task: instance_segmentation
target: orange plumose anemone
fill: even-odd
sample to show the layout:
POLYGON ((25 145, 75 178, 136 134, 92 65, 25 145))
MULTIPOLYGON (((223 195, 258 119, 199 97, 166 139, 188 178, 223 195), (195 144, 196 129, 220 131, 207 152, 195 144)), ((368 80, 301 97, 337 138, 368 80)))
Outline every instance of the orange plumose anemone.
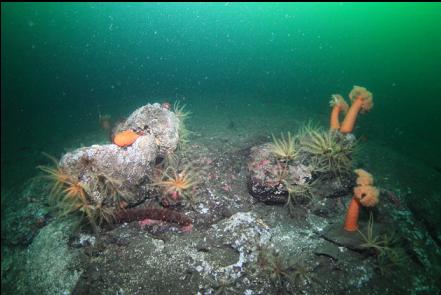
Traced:
POLYGON ((361 206, 359 201, 357 198, 353 197, 348 207, 348 208, 344 224, 344 229, 347 231, 352 232, 357 230, 358 228, 358 219, 359 215, 360 207, 361 206))
POLYGON ((373 176, 365 170, 361 169, 357 169, 353 171, 358 175, 356 182, 357 182, 357 186, 354 187, 354 195, 349 205, 344 224, 344 228, 346 231, 353 232, 358 229, 358 219, 361 206, 368 207, 374 207, 378 203, 379 199, 379 191, 376 187, 372 186, 374 182, 373 176))
POLYGON ((376 187, 370 186, 358 186, 354 188, 354 197, 358 199, 363 206, 367 207, 371 207, 375 206, 378 202, 379 191, 376 187))
POLYGON ((342 110, 345 114, 348 110, 348 105, 344 99, 340 94, 333 94, 330 103, 331 108, 332 108, 330 120, 330 129, 333 130, 338 130, 340 127, 339 115, 342 110))
POLYGON ((352 90, 349 94, 352 104, 348 111, 344 120, 341 125, 340 132, 345 133, 351 133, 353 129, 359 112, 362 113, 368 112, 373 106, 373 97, 372 93, 367 90, 366 88, 358 86, 354 86, 352 90))
POLYGON ((353 171, 358 175, 356 182, 358 186, 366 186, 373 185, 374 182, 372 174, 362 169, 357 169, 353 171))
POLYGON ((113 142, 117 145, 121 147, 124 147, 132 145, 140 136, 138 134, 131 130, 127 130, 116 134, 113 140, 113 142))

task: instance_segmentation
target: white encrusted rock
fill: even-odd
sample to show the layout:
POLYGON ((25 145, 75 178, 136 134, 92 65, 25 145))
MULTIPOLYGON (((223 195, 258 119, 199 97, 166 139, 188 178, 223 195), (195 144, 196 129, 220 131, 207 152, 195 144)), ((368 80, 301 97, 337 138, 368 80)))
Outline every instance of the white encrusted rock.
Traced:
POLYGON ((158 103, 148 104, 137 109, 122 123, 117 127, 117 131, 123 131, 129 129, 146 134, 151 134, 155 137, 155 141, 159 148, 159 154, 163 156, 174 151, 176 149, 179 139, 179 120, 173 112, 163 107, 158 103))
POLYGON ((290 175, 284 180, 293 186, 305 184, 312 179, 312 172, 310 167, 306 166, 299 162, 295 162, 285 166, 277 160, 272 151, 272 146, 271 142, 251 148, 250 161, 248 165, 249 175, 250 173, 249 187, 250 193, 258 200, 269 204, 280 203, 286 203, 288 194, 287 190, 279 178, 283 174, 290 175))
POLYGON ((65 154, 60 161, 60 165, 63 170, 74 179, 79 181, 94 203, 111 202, 112 194, 117 193, 123 197, 131 203, 136 203, 147 197, 149 190, 149 174, 151 173, 157 154, 158 149, 153 135, 149 134, 141 136, 130 146, 122 148, 114 144, 100 145, 95 145, 88 147, 80 148, 72 152, 65 154))

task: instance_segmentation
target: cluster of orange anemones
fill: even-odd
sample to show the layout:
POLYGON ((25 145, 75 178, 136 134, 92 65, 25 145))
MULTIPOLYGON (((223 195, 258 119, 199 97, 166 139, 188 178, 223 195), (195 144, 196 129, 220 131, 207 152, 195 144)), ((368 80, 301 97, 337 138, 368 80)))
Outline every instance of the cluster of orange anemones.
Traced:
POLYGON ((357 177, 356 182, 358 186, 366 186, 373 185, 373 181, 374 182, 372 174, 362 169, 357 169, 353 171, 357 174, 357 177))
POLYGON ((354 195, 349 205, 344 225, 344 230, 352 232, 358 230, 358 221, 360 206, 371 207, 375 206, 378 202, 379 192, 378 188, 373 186, 373 176, 365 170, 360 169, 356 169, 355 172, 358 176, 356 181, 357 185, 354 188, 354 195))
POLYGON ((39 169, 45 173, 44 177, 50 180, 53 184, 50 192, 49 195, 52 196, 58 195, 62 190, 65 184, 70 180, 70 176, 66 173, 65 173, 61 167, 60 168, 56 162, 57 165, 55 167, 43 166, 38 166, 39 169))
MULTIPOLYGON (((70 207, 72 207, 72 204, 87 204, 87 195, 83 185, 82 185, 80 181, 74 179, 60 167, 57 160, 53 156, 46 155, 54 162, 55 166, 38 166, 39 169, 45 173, 44 177, 48 179, 52 182, 52 187, 49 195, 52 201, 59 201, 60 194, 63 196, 62 201, 65 204, 70 203, 70 207)), ((75 209, 71 208, 67 211, 72 211, 75 209)))
POLYGON ((345 114, 347 112, 349 107, 345 100, 344 99, 340 94, 333 94, 330 102, 330 106, 332 107, 330 122, 330 126, 331 130, 339 130, 340 128, 339 116, 342 110, 345 114))
POLYGON ((163 186, 165 188, 165 192, 171 196, 175 201, 185 194, 187 190, 191 189, 195 183, 195 181, 189 177, 189 175, 185 173, 176 173, 170 178, 161 182, 159 185, 163 186))
POLYGON ((331 114, 330 125, 331 130, 338 130, 342 133, 351 133, 355 125, 356 120, 359 113, 364 113, 370 111, 373 106, 373 95, 366 88, 358 86, 354 86, 350 93, 349 92, 349 97, 352 103, 349 109, 347 104, 341 95, 337 94, 332 95, 332 98, 330 104, 332 108, 331 114), (346 115, 341 125, 339 121, 339 115, 341 111, 345 111, 346 115))
POLYGON ((198 183, 197 177, 195 172, 188 166, 183 169, 179 170, 175 167, 169 167, 163 171, 159 179, 152 185, 158 186, 162 188, 165 196, 170 198, 174 201, 176 201, 183 197, 187 199, 192 203, 193 199, 191 195, 192 191, 198 183))
POLYGON ((65 198, 68 199, 79 199, 84 202, 87 202, 86 193, 83 186, 80 182, 76 181, 68 181, 66 182, 67 188, 63 191, 65 194, 65 198))

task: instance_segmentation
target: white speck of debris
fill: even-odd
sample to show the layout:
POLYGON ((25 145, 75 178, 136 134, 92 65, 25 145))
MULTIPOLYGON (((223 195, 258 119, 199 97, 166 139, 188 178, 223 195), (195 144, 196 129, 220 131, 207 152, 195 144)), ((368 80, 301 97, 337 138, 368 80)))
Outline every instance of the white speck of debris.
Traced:
POLYGON ((234 218, 230 218, 230 222, 231 221, 225 228, 224 231, 229 231, 233 230, 238 226, 242 224, 254 224, 256 219, 250 212, 245 213, 239 212, 241 213, 237 213, 234 215, 234 218))
POLYGON ((155 250, 161 252, 164 248, 164 241, 160 240, 153 239, 153 243, 155 244, 155 250))
POLYGON ((208 188, 209 189, 207 189, 209 194, 211 198, 214 198, 215 196, 213 192, 208 188))
POLYGON ((204 214, 208 213, 209 212, 209 208, 204 206, 205 205, 201 204, 197 207, 199 207, 201 213, 204 214))
POLYGON ((252 295, 255 293, 251 290, 247 289, 246 291, 245 289, 244 295, 252 295))
POLYGON ((347 249, 344 247, 338 247, 338 248, 340 252, 343 252, 347 249))
POLYGON ((371 274, 367 271, 365 267, 361 266, 360 266, 356 268, 360 271, 360 274, 358 276, 358 280, 356 281, 356 285, 359 289, 360 288, 366 284, 364 283, 366 283, 370 280, 371 274))
POLYGON ((96 240, 94 236, 89 235, 85 234, 81 234, 79 239, 79 243, 82 245, 86 245, 86 241, 87 242, 91 245, 94 246, 96 240))
POLYGON ((313 228, 313 230, 318 232, 322 232, 324 228, 328 225, 328 221, 326 219, 316 216, 309 215, 308 220, 309 222, 313 228))

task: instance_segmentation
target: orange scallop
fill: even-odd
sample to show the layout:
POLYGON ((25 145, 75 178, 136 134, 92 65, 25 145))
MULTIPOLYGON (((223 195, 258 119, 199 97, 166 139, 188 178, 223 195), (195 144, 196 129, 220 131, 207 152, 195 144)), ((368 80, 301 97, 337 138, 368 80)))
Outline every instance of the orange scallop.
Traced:
POLYGON ((126 130, 115 135, 114 139, 113 140, 115 144, 121 147, 124 147, 132 145, 140 136, 138 134, 131 130, 126 130))

